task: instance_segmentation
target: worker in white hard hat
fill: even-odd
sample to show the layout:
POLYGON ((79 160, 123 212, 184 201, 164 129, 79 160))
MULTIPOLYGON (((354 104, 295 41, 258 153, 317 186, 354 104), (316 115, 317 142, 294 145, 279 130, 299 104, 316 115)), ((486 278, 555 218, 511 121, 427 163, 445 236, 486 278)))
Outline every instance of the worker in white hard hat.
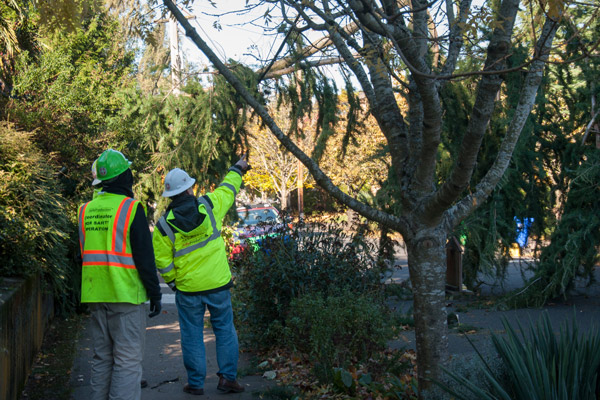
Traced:
POLYGON ((153 234, 153 243, 157 267, 165 281, 176 293, 176 301, 179 317, 183 358, 189 381, 184 387, 184 392, 195 395, 204 395, 204 383, 206 375, 206 360, 203 340, 204 312, 208 308, 212 325, 216 338, 219 383, 217 389, 224 393, 245 391, 237 381, 237 367, 239 352, 238 337, 234 326, 230 290, 233 284, 225 247, 225 243, 220 233, 224 216, 233 204, 242 183, 242 176, 249 167, 243 156, 229 171, 222 183, 212 193, 196 198, 193 191, 195 180, 179 167, 169 171, 165 179, 163 196, 171 198, 171 202, 163 216, 159 219, 153 234))

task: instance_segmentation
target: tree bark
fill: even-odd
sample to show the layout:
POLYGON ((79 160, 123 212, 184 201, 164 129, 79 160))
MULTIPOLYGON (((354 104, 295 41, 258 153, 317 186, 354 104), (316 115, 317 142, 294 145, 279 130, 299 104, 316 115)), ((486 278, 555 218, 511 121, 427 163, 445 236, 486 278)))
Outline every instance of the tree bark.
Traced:
POLYGON ((432 385, 430 378, 440 376, 440 367, 448 360, 447 315, 445 301, 445 279, 439 279, 445 277, 446 267, 446 256, 445 251, 446 233, 440 229, 422 229, 417 237, 406 242, 410 277, 413 291, 415 331, 418 362, 419 392, 426 390, 432 385))
POLYGON ((288 206, 288 192, 286 187, 284 186, 282 186, 282 191, 281 189, 280 195, 281 209, 283 210, 287 210, 288 206))

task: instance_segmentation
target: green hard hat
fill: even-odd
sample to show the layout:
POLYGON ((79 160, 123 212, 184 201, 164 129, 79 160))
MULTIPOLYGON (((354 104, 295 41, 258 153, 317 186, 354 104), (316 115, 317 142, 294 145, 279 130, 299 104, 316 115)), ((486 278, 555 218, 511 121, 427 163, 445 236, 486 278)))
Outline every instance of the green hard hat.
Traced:
POLYGON ((102 181, 105 181, 113 178, 119 175, 128 169, 131 164, 120 151, 109 149, 102 153, 96 162, 96 166, 97 178, 102 181))

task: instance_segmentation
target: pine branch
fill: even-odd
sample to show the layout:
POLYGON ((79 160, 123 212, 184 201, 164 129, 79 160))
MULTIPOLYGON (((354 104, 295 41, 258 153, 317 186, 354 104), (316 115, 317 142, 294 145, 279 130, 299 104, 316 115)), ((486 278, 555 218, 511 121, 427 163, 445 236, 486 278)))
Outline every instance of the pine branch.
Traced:
POLYGON ((238 78, 231 72, 202 39, 171 0, 162 0, 185 30, 186 34, 207 57, 219 71, 222 75, 235 89, 241 96, 256 112, 265 124, 283 145, 287 149, 298 159, 302 162, 311 173, 317 183, 327 192, 343 204, 351 208, 367 218, 381 223, 400 232, 407 232, 407 222, 403 219, 375 209, 353 198, 341 191, 310 157, 309 157, 292 141, 282 132, 264 106, 255 98, 251 94, 238 78))

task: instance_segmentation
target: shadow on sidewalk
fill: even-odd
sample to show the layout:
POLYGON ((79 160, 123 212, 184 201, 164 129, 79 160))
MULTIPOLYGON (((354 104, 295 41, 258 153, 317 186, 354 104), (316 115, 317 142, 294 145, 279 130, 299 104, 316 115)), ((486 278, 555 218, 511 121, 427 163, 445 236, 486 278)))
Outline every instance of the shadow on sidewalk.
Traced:
MULTIPOLYGON (((145 354, 143 364, 143 379, 148 380, 148 386, 142 390, 142 400, 167 399, 171 400, 195 398, 198 397, 183 392, 183 387, 187 382, 187 376, 184 366, 181 352, 179 326, 176 307, 174 304, 165 304, 160 315, 147 321, 145 354)), ((218 370, 216 355, 215 338, 211 328, 205 328, 204 333, 208 374, 205 383, 205 393, 202 399, 255 399, 254 392, 262 392, 277 385, 274 381, 269 381, 262 377, 262 373, 237 377, 239 382, 245 387, 245 392, 237 394, 232 393, 224 394, 217 390, 218 378, 216 374, 218 370)), ((91 364, 93 355, 92 340, 87 320, 78 341, 77 353, 72 370, 70 384, 73 391, 71 400, 88 400, 91 394, 90 381, 91 364)), ((255 369, 250 353, 241 353, 238 367, 238 371, 251 371, 255 369)))

